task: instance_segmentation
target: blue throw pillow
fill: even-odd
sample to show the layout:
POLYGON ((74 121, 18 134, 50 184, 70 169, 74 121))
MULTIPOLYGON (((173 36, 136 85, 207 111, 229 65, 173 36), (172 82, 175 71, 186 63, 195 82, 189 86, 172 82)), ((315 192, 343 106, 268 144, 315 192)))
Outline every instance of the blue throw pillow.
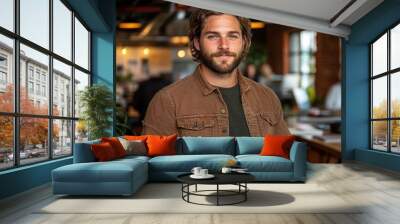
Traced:
POLYGON ((234 155, 235 149, 234 137, 181 137, 178 142, 179 146, 177 146, 177 154, 187 154, 191 155, 200 154, 219 154, 234 155))
POLYGON ((236 143, 237 141, 236 148, 236 155, 251 154, 258 154, 260 153, 264 143, 264 137, 236 137, 236 143))
POLYGON ((73 157, 73 162, 76 163, 95 162, 96 160, 92 151, 91 150, 91 145, 94 144, 98 144, 102 141, 98 140, 94 140, 92 141, 88 141, 80 143, 75 143, 73 157))

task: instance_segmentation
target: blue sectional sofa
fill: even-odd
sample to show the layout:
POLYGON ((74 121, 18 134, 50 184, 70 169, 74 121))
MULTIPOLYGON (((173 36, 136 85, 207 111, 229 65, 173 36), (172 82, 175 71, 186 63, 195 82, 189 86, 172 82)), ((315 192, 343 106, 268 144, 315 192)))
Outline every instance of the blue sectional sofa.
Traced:
POLYGON ((294 142, 290 152, 290 159, 273 156, 258 156, 263 145, 264 137, 179 137, 176 143, 177 155, 152 157, 140 156, 128 156, 121 159, 104 162, 96 162, 90 146, 100 141, 92 141, 75 144, 74 163, 56 169, 52 171, 53 194, 84 195, 132 195, 146 182, 175 181, 178 175, 189 172, 194 167, 199 166, 208 169, 212 172, 217 172, 232 159, 236 160, 241 167, 246 169, 256 177, 256 181, 265 182, 304 182, 306 178, 306 163, 307 153, 305 144, 300 142, 294 142))

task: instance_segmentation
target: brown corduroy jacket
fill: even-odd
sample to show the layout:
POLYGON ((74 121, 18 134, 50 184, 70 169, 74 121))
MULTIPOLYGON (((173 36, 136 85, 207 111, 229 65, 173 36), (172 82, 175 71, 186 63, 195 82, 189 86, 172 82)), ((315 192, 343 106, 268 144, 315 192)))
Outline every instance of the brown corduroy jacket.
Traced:
MULTIPOLYGON (((180 136, 229 136, 229 126, 228 109, 218 88, 208 83, 202 76, 200 67, 199 65, 193 74, 162 89, 153 97, 146 112, 145 118, 143 122, 143 134, 168 135, 176 133, 180 136)), ((240 89, 242 105, 249 130, 251 136, 263 136, 266 134, 289 134, 288 128, 284 119, 280 101, 272 90, 245 77, 238 72, 237 76, 240 89)))

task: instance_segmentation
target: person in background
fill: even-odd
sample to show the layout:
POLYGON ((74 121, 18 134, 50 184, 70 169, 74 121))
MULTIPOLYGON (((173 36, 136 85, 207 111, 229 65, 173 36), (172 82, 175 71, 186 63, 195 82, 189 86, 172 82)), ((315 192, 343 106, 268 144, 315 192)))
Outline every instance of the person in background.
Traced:
POLYGON ((265 84, 267 86, 273 79, 273 72, 271 66, 267 63, 263 63, 260 67, 260 77, 259 79, 260 83, 265 84))
POLYGON ((265 86, 271 88, 280 98, 281 92, 282 76, 276 75, 274 73, 271 67, 268 63, 264 62, 260 67, 260 72, 259 83, 265 86))
POLYGON ((244 75, 250 79, 251 79, 257 82, 259 81, 259 73, 258 75, 257 70, 256 65, 251 63, 246 65, 244 75))
POLYGON ((341 83, 339 82, 331 86, 327 95, 325 103, 325 107, 326 109, 338 112, 340 112, 341 108, 341 83))
POLYGON ((138 88, 134 94, 132 106, 139 112, 139 120, 142 121, 144 120, 145 114, 148 106, 151 100, 158 91, 164 87, 167 86, 173 82, 170 79, 170 74, 162 73, 161 74, 152 76, 148 79, 144 81, 140 82, 138 88))

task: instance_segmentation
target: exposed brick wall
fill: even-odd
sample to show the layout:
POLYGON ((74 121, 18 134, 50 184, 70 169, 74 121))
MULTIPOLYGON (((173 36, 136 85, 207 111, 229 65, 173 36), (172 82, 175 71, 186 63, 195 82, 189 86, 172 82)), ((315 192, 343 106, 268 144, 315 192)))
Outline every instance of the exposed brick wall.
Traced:
POLYGON ((267 32, 266 36, 268 53, 268 61, 271 66, 274 73, 279 74, 285 74, 289 73, 289 36, 290 32, 298 30, 297 29, 283 26, 275 24, 267 24, 267 32))

